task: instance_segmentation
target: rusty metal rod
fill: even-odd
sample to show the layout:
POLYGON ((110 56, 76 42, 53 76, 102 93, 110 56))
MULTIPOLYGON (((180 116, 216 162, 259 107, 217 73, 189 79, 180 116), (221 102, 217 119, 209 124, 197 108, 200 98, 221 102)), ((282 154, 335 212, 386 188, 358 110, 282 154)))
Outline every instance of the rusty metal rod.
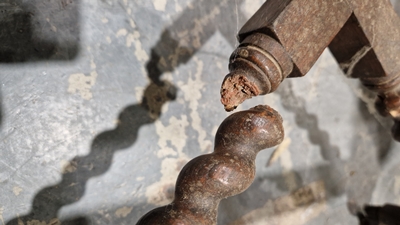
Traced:
POLYGON ((153 225, 157 224, 170 225, 174 224, 195 225, 203 224, 208 225, 216 224, 217 218, 217 210, 220 200, 240 193, 247 189, 253 181, 255 174, 255 161, 257 153, 265 148, 272 147, 281 143, 284 137, 284 133, 281 116, 275 110, 268 106, 259 105, 248 110, 235 113, 226 118, 222 123, 217 131, 215 138, 215 144, 213 153, 197 157, 188 162, 181 171, 176 182, 175 197, 171 204, 155 209, 146 214, 138 221, 137 225, 153 225))

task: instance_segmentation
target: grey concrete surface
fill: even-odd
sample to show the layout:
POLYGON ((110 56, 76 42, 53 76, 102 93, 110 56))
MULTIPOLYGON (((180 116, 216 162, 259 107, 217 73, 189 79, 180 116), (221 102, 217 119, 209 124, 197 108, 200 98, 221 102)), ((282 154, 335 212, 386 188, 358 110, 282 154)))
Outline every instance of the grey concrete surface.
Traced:
MULTIPOLYGON (((237 44, 235 38, 237 31, 264 1, 258 0, 187 1, 179 0, 65 0, 55 1, 25 0, 0 2, 0 150, 0 224, 7 225, 100 224, 133 224, 148 211, 172 200, 175 180, 182 166, 192 158, 212 151, 214 134, 221 121, 228 115, 219 101, 220 83, 227 72, 228 59, 237 44)), ((284 120, 286 138, 279 147, 264 150, 257 158, 257 176, 252 186, 244 193, 222 201, 219 208, 219 224, 277 224, 281 225, 358 224, 357 219, 351 213, 358 207, 368 204, 400 203, 400 145, 393 142, 389 134, 388 121, 377 116, 371 106, 373 95, 362 88, 356 80, 349 80, 343 75, 329 51, 325 51, 317 63, 305 77, 285 80, 275 93, 246 101, 238 110, 249 108, 257 104, 268 104, 280 112, 284 120)))

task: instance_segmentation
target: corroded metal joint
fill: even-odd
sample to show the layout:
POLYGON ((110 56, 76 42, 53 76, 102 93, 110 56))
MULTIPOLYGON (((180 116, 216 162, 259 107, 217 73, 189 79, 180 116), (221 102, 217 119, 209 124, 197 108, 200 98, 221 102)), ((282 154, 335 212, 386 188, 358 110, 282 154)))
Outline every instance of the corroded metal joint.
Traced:
POLYGON ((385 93, 400 92, 400 74, 389 75, 385 74, 384 77, 370 78, 360 78, 361 83, 366 87, 372 91, 376 92, 380 95, 385 95, 385 93))
POLYGON ((284 49, 281 44, 271 37, 261 33, 254 33, 243 40, 237 49, 231 55, 229 63, 229 69, 230 73, 224 79, 221 89, 221 101, 227 111, 231 111, 234 109, 245 100, 254 96, 267 94, 276 90, 279 85, 291 72, 293 68, 293 64, 289 56, 284 49))
POLYGON ((211 225, 216 224, 217 218, 217 211, 219 203, 222 199, 241 193, 249 187, 253 181, 255 174, 255 161, 257 153, 265 148, 272 147, 281 143, 284 137, 284 133, 281 116, 273 109, 268 106, 259 106, 232 114, 223 121, 216 133, 214 151, 213 153, 196 157, 186 164, 180 173, 176 183, 175 196, 174 200, 171 204, 152 210, 140 219, 137 225, 152 225, 157 224, 170 225, 174 224, 195 225, 211 225))
POLYGON ((382 77, 376 78, 360 78, 363 85, 372 91, 377 92, 377 97, 375 101, 375 107, 381 116, 385 117, 389 117, 394 120, 394 124, 391 130, 392 135, 395 140, 400 141, 400 74, 393 74, 382 77))

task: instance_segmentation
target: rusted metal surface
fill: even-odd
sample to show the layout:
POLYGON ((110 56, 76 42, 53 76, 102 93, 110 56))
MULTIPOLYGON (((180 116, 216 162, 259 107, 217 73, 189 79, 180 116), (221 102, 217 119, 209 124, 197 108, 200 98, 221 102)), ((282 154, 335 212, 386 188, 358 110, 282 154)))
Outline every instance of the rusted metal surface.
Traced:
POLYGON ((188 225, 209 224, 216 224, 217 220, 217 210, 220 200, 240 193, 247 189, 253 181, 255 174, 255 160, 257 153, 263 149, 277 145, 281 143, 284 137, 284 133, 281 116, 273 109, 268 106, 259 105, 248 110, 235 113, 225 119, 220 126, 216 134, 215 141, 214 152, 210 154, 200 156, 195 158, 185 165, 178 177, 176 184, 175 199, 171 204, 155 209, 147 214, 139 220, 138 225, 157 224, 184 224, 188 225))
POLYGON ((230 73, 226 76, 221 89, 221 101, 228 111, 232 110, 245 100, 253 96, 267 94, 274 91, 286 76, 291 77, 304 76, 315 63, 325 48, 329 47, 344 73, 349 77, 359 78, 362 84, 377 94, 376 107, 383 116, 389 116, 395 120, 392 132, 395 139, 400 141, 400 100, 399 96, 400 76, 400 30, 398 26, 400 20, 388 0, 378 1, 348 0, 330 0, 326 1, 312 0, 305 1, 297 0, 286 1, 268 0, 240 30, 238 37, 242 45, 234 52, 230 64, 230 73), (264 42, 255 38, 248 40, 254 33, 266 35, 280 43, 284 52, 277 53, 259 44, 260 42, 271 43, 266 37, 264 42), (255 45, 259 46, 265 54, 276 60, 266 60, 258 56, 255 52, 249 51, 248 57, 243 57, 243 44, 247 46, 255 45), (291 60, 293 64, 293 69, 290 74, 278 76, 279 71, 284 71, 291 60), (287 55, 289 59, 279 60, 281 55, 287 55), (247 58, 251 63, 243 63, 241 58, 247 58))
POLYGON ((278 42, 272 38, 264 34, 256 33, 246 37, 241 44, 232 54, 230 58, 229 68, 231 73, 226 76, 221 89, 221 101, 224 105, 227 111, 231 111, 236 108, 236 106, 245 100, 254 96, 267 94, 275 91, 284 78, 292 71, 293 64, 289 56, 278 42))
POLYGON ((260 9, 244 26, 239 32, 240 39, 244 39, 248 35, 254 32, 262 32, 275 38, 280 42, 291 58, 295 66, 292 76, 304 76, 309 70, 333 38, 339 31, 351 14, 352 10, 345 1, 335 0, 319 1, 321 0, 311 0, 305 1, 299 0, 285 1, 286 7, 276 7, 278 1, 267 1, 260 9), (272 11, 272 7, 277 9, 272 11), (276 18, 274 19, 264 19, 266 18, 276 18))

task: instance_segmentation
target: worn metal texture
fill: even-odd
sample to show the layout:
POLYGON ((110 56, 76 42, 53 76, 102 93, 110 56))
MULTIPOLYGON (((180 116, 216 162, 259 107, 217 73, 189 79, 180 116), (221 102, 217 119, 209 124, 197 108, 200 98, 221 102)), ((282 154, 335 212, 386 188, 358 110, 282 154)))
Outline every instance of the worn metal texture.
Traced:
POLYGON ((225 110, 232 111, 245 100, 255 96, 268 94, 276 90, 284 79, 292 72, 293 67, 293 63, 289 56, 281 45, 274 39, 264 34, 258 33, 253 33, 246 38, 232 54, 229 61, 229 70, 230 72, 224 79, 221 86, 221 102, 224 106, 225 110))
MULTIPOLYGON (((8 40, 11 51, 2 44, 0 56, 13 55, 13 59, 0 61, 0 224, 100 224, 135 224, 147 211, 172 202, 176 179, 181 168, 192 158, 212 151, 217 126, 230 114, 225 112, 219 100, 220 83, 228 70, 229 57, 235 48, 237 31, 264 2, 256 0, 216 1, 151 0, 47 1, 44 7, 40 1, 10 1, 0 7, 20 8, 27 16, 31 35, 26 35, 27 42, 1 35, 0 39, 8 40), (29 43, 52 47, 44 55, 34 49, 15 49, 20 43, 32 48, 29 43), (33 15, 29 14, 31 9, 37 9, 33 15)), ((374 116, 372 95, 361 87, 358 81, 346 79, 329 51, 325 51, 306 77, 285 80, 274 93, 245 102, 237 110, 247 109, 259 104, 269 104, 282 115, 285 132, 285 138, 280 146, 260 152, 256 160, 255 182, 243 194, 220 201, 217 224, 357 224, 357 217, 352 215, 353 209, 366 204, 400 204, 400 189, 399 144, 393 142, 382 118, 374 116)))
POLYGON ((185 224, 189 225, 206 224, 212 225, 217 223, 218 206, 221 200, 241 193, 247 189, 253 182, 255 175, 255 160, 259 151, 279 145, 283 141, 284 133, 282 119, 278 112, 268 106, 263 105, 259 105, 250 109, 234 113, 225 119, 221 124, 216 132, 214 152, 210 154, 201 155, 189 161, 183 168, 178 176, 175 188, 175 196, 173 202, 165 206, 157 208, 148 213, 140 219, 137 225, 170 224, 185 224))
POLYGON ((293 69, 289 76, 296 77, 305 75, 328 46, 343 71, 348 77, 359 78, 364 86, 377 93, 376 106, 382 116, 388 116, 395 120, 391 130, 394 139, 400 141, 400 100, 399 95, 400 77, 398 67, 398 60, 400 40, 399 38, 400 30, 397 26, 400 18, 395 12, 391 3, 387 0, 377 2, 352 0, 344 1, 317 1, 313 0, 305 1, 292 0, 288 1, 270 0, 263 4, 259 10, 249 19, 239 32, 240 45, 232 54, 229 67, 230 72, 222 82, 221 93, 221 101, 226 110, 230 111, 245 100, 254 96, 267 94, 274 91, 288 74, 283 75, 281 69, 290 64, 293 69), (249 38, 260 34, 270 36, 269 40, 265 38, 261 41, 270 45, 275 41, 275 45, 281 45, 282 51, 277 53, 266 47, 259 45, 261 38, 249 38), (286 55, 287 60, 278 60, 282 55, 286 55))
POLYGON ((320 55, 351 15, 352 11, 347 2, 339 0, 329 0, 325 1, 315 0, 300 1, 296 0, 288 1, 267 1, 259 10, 243 27, 239 33, 239 38, 245 38, 249 33, 257 31, 263 32, 276 38, 282 45, 290 56, 295 66, 295 70, 291 74, 292 77, 304 76, 314 64, 320 55), (268 12, 270 8, 275 9, 280 9, 280 11, 268 12), (275 7, 276 4, 282 4, 286 7, 275 7))

